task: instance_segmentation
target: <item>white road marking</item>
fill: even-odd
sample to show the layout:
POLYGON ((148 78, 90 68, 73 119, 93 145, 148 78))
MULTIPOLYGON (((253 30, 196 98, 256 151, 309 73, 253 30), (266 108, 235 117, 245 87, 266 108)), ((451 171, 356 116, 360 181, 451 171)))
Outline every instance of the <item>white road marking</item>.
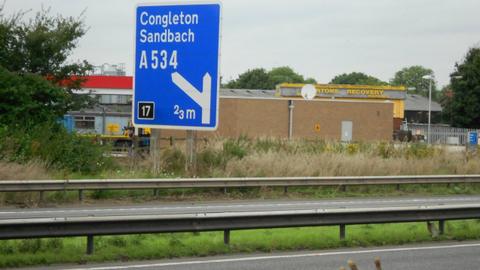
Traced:
POLYGON ((394 248, 378 249, 364 250, 323 252, 317 253, 297 254, 283 255, 261 256, 238 258, 219 259, 207 260, 201 260, 177 262, 142 264, 123 266, 119 265, 115 266, 93 267, 79 268, 69 269, 72 270, 104 270, 127 269, 133 269, 157 267, 178 266, 186 265, 205 264, 217 263, 238 262, 248 261, 271 260, 293 258, 313 257, 322 256, 334 256, 354 254, 383 253, 392 252, 413 251, 426 250, 447 249, 473 247, 480 247, 480 242, 475 244, 468 244, 448 245, 436 246, 416 247, 394 248))
POLYGON ((322 205, 343 205, 356 204, 393 203, 416 203, 423 202, 427 203, 440 202, 453 202, 476 201, 480 199, 479 197, 471 197, 469 198, 439 198, 421 199, 417 198, 397 200, 392 199, 388 200, 362 200, 340 201, 312 202, 277 203, 263 204, 259 203, 253 204, 214 205, 179 206, 145 207, 117 208, 75 209, 49 210, 7 211, 0 212, 0 215, 10 215, 14 214, 27 215, 32 214, 79 213, 113 212, 136 211, 173 210, 181 209, 186 210, 198 209, 202 210, 209 209, 216 209, 220 208, 227 209, 247 207, 280 207, 322 205))

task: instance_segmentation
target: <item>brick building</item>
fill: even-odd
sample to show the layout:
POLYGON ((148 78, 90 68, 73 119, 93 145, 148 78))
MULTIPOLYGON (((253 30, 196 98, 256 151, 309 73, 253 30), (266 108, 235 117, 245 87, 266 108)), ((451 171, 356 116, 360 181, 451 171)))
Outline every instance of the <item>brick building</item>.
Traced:
MULTIPOLYGON (((368 141, 391 140, 394 128, 403 118, 405 92, 403 88, 368 86, 326 85, 317 85, 317 97, 312 100, 304 100, 300 95, 301 85, 280 85, 277 90, 220 89, 219 120, 218 130, 211 132, 203 131, 198 133, 199 137, 208 136, 235 137, 242 135, 252 137, 265 136, 352 141, 368 141)), ((122 76, 89 76, 84 84, 80 93, 93 95, 98 98, 99 104, 93 108, 86 108, 80 111, 69 112, 73 119, 73 129, 79 132, 97 134, 120 135, 124 126, 128 125, 131 115, 132 77, 122 76)), ((162 130, 162 136, 172 136, 185 137, 185 131, 171 130, 162 130)))

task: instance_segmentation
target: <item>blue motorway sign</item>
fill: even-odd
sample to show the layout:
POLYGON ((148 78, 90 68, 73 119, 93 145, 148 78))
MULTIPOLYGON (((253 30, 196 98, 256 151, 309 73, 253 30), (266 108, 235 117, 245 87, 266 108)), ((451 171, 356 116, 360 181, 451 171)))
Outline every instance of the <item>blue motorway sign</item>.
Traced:
POLYGON ((136 9, 135 50, 135 64, 133 106, 133 122, 136 126, 157 128, 215 130, 218 124, 219 56, 221 4, 217 2, 199 3, 178 2, 178 3, 155 5, 139 5, 136 9))

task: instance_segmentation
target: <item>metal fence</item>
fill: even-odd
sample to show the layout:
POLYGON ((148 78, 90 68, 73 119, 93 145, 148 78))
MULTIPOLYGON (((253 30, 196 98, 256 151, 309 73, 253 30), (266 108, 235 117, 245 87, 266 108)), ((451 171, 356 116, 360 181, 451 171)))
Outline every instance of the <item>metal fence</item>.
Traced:
MULTIPOLYGON (((474 129, 460 128, 456 128, 444 125, 434 124, 436 125, 431 125, 431 131, 430 138, 432 143, 438 144, 467 145, 468 139, 468 132, 473 131, 479 133, 480 130, 474 129)), ((404 128, 409 131, 415 136, 423 136, 427 141, 428 124, 408 123, 409 124, 404 124, 404 128)))

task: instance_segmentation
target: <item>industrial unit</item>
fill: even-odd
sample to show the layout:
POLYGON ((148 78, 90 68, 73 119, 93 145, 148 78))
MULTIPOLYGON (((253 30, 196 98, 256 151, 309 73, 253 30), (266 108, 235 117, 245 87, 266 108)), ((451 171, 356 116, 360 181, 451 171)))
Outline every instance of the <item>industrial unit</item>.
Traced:
MULTIPOLYGON (((404 118, 406 92, 404 87, 343 85, 316 85, 317 95, 314 100, 304 100, 300 95, 301 84, 281 84, 274 90, 220 89, 220 112, 218 129, 213 132, 197 132, 200 137, 218 136, 225 137, 237 137, 243 135, 254 137, 264 136, 351 141, 368 141, 391 140, 394 130, 398 130, 404 118)), ((87 77, 79 93, 92 95, 99 101, 95 107, 69 113, 67 117, 70 129, 83 134, 95 134, 107 136, 125 136, 126 127, 130 127, 132 90, 132 76, 110 76, 96 75, 87 77)), ((162 136, 185 137, 185 132, 176 130, 162 130, 162 136)))

